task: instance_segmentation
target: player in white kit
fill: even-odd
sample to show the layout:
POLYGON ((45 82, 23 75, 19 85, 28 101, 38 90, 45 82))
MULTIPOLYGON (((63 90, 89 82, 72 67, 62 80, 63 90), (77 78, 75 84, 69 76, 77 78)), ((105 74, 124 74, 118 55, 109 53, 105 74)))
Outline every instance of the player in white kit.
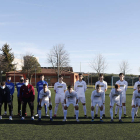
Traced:
POLYGON ((41 121, 41 110, 44 105, 45 104, 49 109, 50 117, 50 121, 53 121, 52 116, 52 109, 51 96, 51 92, 48 88, 47 84, 44 84, 43 87, 44 88, 40 91, 39 96, 40 101, 39 104, 39 108, 38 113, 39 117, 38 120, 41 121))
POLYGON ((78 98, 77 94, 72 88, 72 86, 68 86, 68 89, 65 93, 64 104, 65 102, 64 107, 64 120, 62 121, 66 121, 67 111, 68 108, 70 104, 73 104, 74 108, 75 107, 76 121, 79 122, 78 118, 79 114, 78 102, 78 98))
MULTIPOLYGON (((119 74, 120 80, 117 81, 116 84, 120 85, 120 89, 121 89, 123 93, 122 94, 122 104, 124 113, 124 117, 128 117, 126 114, 126 93, 128 85, 128 82, 124 80, 124 76, 125 77, 123 73, 121 73, 119 74)), ((117 114, 119 106, 117 105, 116 104, 115 113, 115 119, 117 116, 117 114)))
POLYGON ((74 86, 74 90, 77 92, 78 98, 78 103, 81 102, 82 103, 84 112, 85 118, 87 118, 86 111, 86 102, 85 93, 87 88, 86 83, 86 82, 82 80, 83 78, 83 76, 80 72, 79 75, 79 81, 76 81, 74 86))
MULTIPOLYGON (((137 90, 137 85, 139 85, 140 83, 140 74, 139 76, 139 81, 135 82, 134 87, 134 91, 137 90)), ((135 107, 135 117, 137 117, 138 111, 138 107, 135 107)))
POLYGON ((59 81, 55 83, 54 88, 55 94, 56 92, 55 99, 55 108, 54 117, 56 117, 57 112, 59 104, 60 102, 62 105, 62 109, 64 114, 64 102, 65 92, 67 89, 66 83, 64 82, 63 81, 63 76, 61 75, 59 75, 59 81))
POLYGON ((132 109, 131 114, 132 118, 132 122, 134 122, 134 118, 135 112, 136 107, 140 107, 140 83, 138 86, 137 84, 137 89, 133 92, 132 103, 132 109))
POLYGON ((112 89, 109 96, 110 98, 110 110, 111 122, 115 122, 113 120, 113 109, 114 103, 118 105, 116 106, 119 106, 119 122, 122 122, 121 118, 122 114, 122 95, 123 91, 120 89, 120 85, 116 84, 115 83, 115 88, 112 89))
POLYGON ((91 95, 91 112, 92 122, 94 122, 94 108, 96 104, 97 106, 97 103, 100 108, 100 121, 103 122, 102 117, 103 113, 103 109, 104 95, 104 91, 101 90, 101 85, 96 85, 96 90, 93 91, 91 95))
MULTIPOLYGON (((107 91, 107 82, 106 82, 103 80, 104 79, 104 75, 102 74, 99 75, 99 81, 96 82, 95 84, 95 90, 97 85, 101 85, 101 90, 104 91, 104 96, 105 96, 105 92, 107 91)), ((103 102, 103 117, 105 117, 105 100, 104 100, 104 102, 103 102)), ((99 108, 98 104, 96 105, 96 114, 95 114, 95 118, 97 118, 98 115, 98 108, 99 108)), ((105 99, 105 98, 104 98, 105 99)))

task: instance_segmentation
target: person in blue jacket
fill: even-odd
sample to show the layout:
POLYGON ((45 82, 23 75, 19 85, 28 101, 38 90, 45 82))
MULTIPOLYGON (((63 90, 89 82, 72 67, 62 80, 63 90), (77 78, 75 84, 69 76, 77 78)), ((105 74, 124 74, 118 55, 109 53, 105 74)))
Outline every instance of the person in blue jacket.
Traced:
MULTIPOLYGON (((11 76, 8 76, 7 79, 6 86, 9 88, 11 96, 11 106, 13 112, 13 96, 15 88, 14 83, 11 82, 11 76)), ((7 102, 5 102, 4 105, 4 109, 5 113, 2 115, 7 115, 7 102)), ((12 115, 13 115, 13 114, 12 113, 12 115)))
MULTIPOLYGON (((44 80, 44 75, 41 75, 40 77, 40 81, 36 83, 38 84, 36 86, 38 94, 37 101, 38 102, 37 109, 37 114, 34 116, 37 117, 38 115, 38 106, 40 101, 39 96, 40 91, 43 89, 43 85, 46 84, 47 84, 48 87, 48 83, 45 81, 44 80)), ((46 116, 48 116, 47 113, 47 106, 45 104, 45 112, 46 116)))
MULTIPOLYGON (((19 97, 20 93, 20 89, 23 84, 24 86, 24 77, 22 75, 20 78, 20 82, 16 84, 17 91, 17 95, 18 107, 18 116, 21 116, 21 102, 19 97)), ((25 114, 26 116, 26 113, 25 114)))

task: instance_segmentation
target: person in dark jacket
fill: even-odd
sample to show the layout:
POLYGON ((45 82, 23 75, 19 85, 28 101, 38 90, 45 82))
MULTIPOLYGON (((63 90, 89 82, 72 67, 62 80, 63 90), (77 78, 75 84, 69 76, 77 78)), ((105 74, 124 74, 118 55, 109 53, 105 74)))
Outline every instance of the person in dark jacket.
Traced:
POLYGON ((10 116, 9 115, 9 120, 12 120, 12 109, 11 100, 11 96, 9 88, 7 87, 5 82, 2 82, 0 88, 0 119, 2 119, 1 112, 1 108, 3 103, 8 103, 9 108, 9 112, 10 116))
POLYGON ((19 97, 22 104, 22 116, 21 120, 24 120, 25 118, 25 116, 26 106, 28 102, 31 112, 31 120, 34 120, 34 104, 35 94, 34 87, 33 86, 29 84, 29 79, 27 78, 26 77, 25 82, 23 86, 21 86, 20 91, 20 96, 19 97))

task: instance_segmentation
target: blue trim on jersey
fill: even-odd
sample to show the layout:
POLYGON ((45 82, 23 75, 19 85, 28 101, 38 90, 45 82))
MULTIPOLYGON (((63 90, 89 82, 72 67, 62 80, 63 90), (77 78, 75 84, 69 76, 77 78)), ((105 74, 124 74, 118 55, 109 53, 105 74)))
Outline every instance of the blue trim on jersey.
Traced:
POLYGON ((18 83, 16 84, 17 90, 17 97, 19 97, 20 93, 20 89, 23 84, 24 86, 24 83, 18 83))
POLYGON ((13 96, 15 88, 14 83, 11 82, 9 83, 6 82, 6 86, 9 88, 11 96, 12 94, 13 96))
POLYGON ((38 101, 39 103, 39 94, 42 89, 43 89, 43 85, 46 84, 47 84, 48 87, 48 83, 45 81, 39 81, 36 86, 38 93, 37 103, 38 101))

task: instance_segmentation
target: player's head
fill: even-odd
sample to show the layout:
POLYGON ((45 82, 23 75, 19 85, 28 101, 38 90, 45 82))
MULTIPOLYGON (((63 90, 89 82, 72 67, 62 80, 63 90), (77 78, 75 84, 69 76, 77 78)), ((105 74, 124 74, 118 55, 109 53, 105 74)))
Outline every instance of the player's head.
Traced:
POLYGON ((63 80, 63 76, 61 75, 59 75, 59 80, 62 81, 63 80))
POLYGON ((82 80, 83 78, 83 77, 82 73, 79 73, 79 80, 82 80))
POLYGON ((25 85, 27 86, 29 83, 29 79, 27 77, 24 81, 25 85))
POLYGON ((138 86, 137 84, 137 88, 140 93, 140 83, 138 86))
POLYGON ((7 79, 8 82, 12 81, 11 80, 11 76, 8 76, 7 79))
POLYGON ((48 87, 47 88, 47 84, 43 84, 43 87, 44 91, 47 91, 48 87))
POLYGON ((98 84, 96 87, 97 92, 100 92, 101 88, 101 85, 98 84))
POLYGON ((22 75, 20 78, 20 82, 24 82, 24 77, 22 75))
POLYGON ((68 87, 69 92, 71 93, 73 90, 72 86, 70 84, 68 87))
POLYGON ((99 76, 99 80, 102 81, 103 81, 104 77, 105 76, 101 73, 99 76))
POLYGON ((3 80, 1 83, 1 86, 5 86, 5 82, 3 80))
POLYGON ((119 76, 121 81, 124 80, 124 76, 125 77, 123 73, 120 73, 119 76))
POLYGON ((44 81, 44 75, 42 75, 44 74, 40 75, 40 80, 43 81, 44 81))
POLYGON ((119 89, 120 87, 120 85, 119 84, 115 84, 115 89, 119 89))

